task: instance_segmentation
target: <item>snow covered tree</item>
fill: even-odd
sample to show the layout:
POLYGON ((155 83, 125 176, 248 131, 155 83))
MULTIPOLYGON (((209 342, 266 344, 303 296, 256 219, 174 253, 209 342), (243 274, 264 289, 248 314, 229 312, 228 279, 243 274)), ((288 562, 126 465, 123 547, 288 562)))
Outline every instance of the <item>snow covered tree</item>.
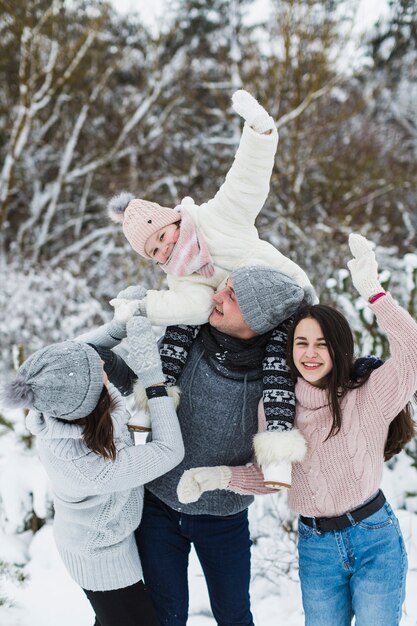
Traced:
POLYGON ((355 66, 350 49, 355 3, 289 0, 275 3, 275 20, 268 20, 269 39, 263 40, 263 72, 259 72, 257 82, 259 92, 265 94, 263 100, 277 120, 280 140, 270 196, 258 222, 262 234, 306 269, 319 291, 324 287, 323 277, 329 276, 335 266, 343 265, 347 252, 347 235, 354 229, 387 246, 395 242, 401 254, 412 250, 412 242, 415 235, 415 203, 413 197, 415 165, 409 139, 398 123, 393 123, 391 113, 380 107, 381 115, 376 115, 379 75, 363 61, 355 66))
POLYGON ((369 36, 369 46, 371 58, 373 62, 373 75, 369 77, 374 86, 375 94, 372 109, 373 119, 379 127, 383 138, 381 151, 387 184, 391 187, 390 205, 385 211, 394 217, 394 222, 388 218, 390 227, 387 231, 385 242, 394 240, 400 251, 404 252, 413 247, 417 232, 416 195, 417 169, 416 165, 417 145, 416 101, 417 95, 417 4, 411 0, 389 0, 389 15, 378 22, 374 30, 369 36))

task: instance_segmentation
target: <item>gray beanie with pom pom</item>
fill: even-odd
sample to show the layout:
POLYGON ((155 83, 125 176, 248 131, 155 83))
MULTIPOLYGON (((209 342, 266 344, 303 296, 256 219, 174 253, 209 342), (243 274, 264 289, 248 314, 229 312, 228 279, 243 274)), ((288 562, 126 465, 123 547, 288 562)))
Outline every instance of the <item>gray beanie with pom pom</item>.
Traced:
POLYGON ((244 319, 248 326, 257 334, 263 334, 271 330, 295 313, 302 305, 315 303, 315 294, 313 288, 301 287, 286 275, 268 266, 250 266, 236 269, 230 275, 233 282, 233 286, 240 309, 244 319))
POLYGON ((1 397, 5 406, 14 407, 34 408, 45 415, 68 420, 73 420, 88 416, 96 407, 103 388, 103 367, 100 357, 94 349, 87 344, 71 341, 66 341, 61 343, 51 345, 37 351, 26 360, 18 370, 15 378, 5 383, 1 390, 1 397))
POLYGON ((149 258, 145 251, 145 244, 148 238, 155 232, 168 225, 181 220, 180 210, 164 207, 156 203, 140 199, 135 199, 133 195, 127 192, 123 192, 118 195, 113 197, 108 204, 108 213, 112 220, 116 222, 122 222, 123 231, 132 248, 140 255, 146 258, 149 258))

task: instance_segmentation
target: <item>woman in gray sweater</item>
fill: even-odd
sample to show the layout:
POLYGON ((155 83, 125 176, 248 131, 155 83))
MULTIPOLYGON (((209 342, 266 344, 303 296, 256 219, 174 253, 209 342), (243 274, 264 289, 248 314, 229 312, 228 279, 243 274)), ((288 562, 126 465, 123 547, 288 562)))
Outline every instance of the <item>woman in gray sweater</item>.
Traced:
MULTIPOLYGON (((5 406, 31 408, 27 418, 28 429, 37 436, 39 455, 52 483, 55 513, 54 534, 59 553, 71 576, 84 590, 96 614, 96 626, 158 626, 142 581, 142 570, 134 535, 142 514, 144 484, 172 469, 182 460, 184 452, 180 429, 172 399, 167 397, 159 354, 150 323, 146 318, 134 317, 127 324, 126 329, 129 342, 129 365, 142 382, 147 392, 152 423, 152 442, 136 446, 127 426, 129 416, 119 392, 107 380, 99 354, 92 346, 82 341, 67 341, 38 350, 20 367, 15 378, 4 385, 2 395, 5 406)), ((117 322, 107 324, 110 335, 118 332, 117 322)))

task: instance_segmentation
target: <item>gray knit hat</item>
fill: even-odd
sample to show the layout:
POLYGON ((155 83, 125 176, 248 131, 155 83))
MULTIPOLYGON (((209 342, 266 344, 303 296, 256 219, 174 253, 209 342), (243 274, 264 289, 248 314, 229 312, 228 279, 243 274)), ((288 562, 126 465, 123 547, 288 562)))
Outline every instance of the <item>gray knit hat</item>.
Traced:
POLYGON ((71 341, 66 341, 45 347, 37 351, 26 360, 18 370, 15 378, 6 383, 2 389, 2 399, 5 405, 11 407, 34 408, 46 415, 67 420, 74 420, 89 415, 97 405, 103 386, 103 367, 100 357, 94 349, 87 344, 71 341))
POLYGON ((312 288, 303 288, 286 275, 270 267, 264 266, 251 266, 239 268, 231 273, 231 278, 238 303, 244 319, 248 326, 257 334, 263 334, 271 330, 295 313, 301 305, 314 302, 314 292, 312 288))

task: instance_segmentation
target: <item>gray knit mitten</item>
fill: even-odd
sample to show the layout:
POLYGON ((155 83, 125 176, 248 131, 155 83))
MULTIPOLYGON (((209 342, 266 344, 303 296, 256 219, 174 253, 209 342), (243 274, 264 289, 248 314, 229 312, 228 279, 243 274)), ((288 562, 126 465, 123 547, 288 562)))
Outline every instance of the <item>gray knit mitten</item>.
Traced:
POLYGON ((137 300, 141 300, 146 297, 147 293, 147 289, 139 285, 140 286, 130 286, 124 289, 117 294, 116 298, 118 299, 137 300))
POLYGON ((127 337, 129 348, 129 353, 127 359, 128 364, 137 375, 145 388, 155 385, 161 384, 165 382, 165 377, 162 370, 162 366, 156 339, 152 329, 151 324, 148 319, 140 316, 135 316, 127 322, 127 337))
POLYGON ((261 134, 266 132, 275 128, 275 123, 273 119, 251 94, 245 90, 241 89, 235 92, 232 97, 232 105, 235 111, 257 132, 261 134))
POLYGON ((378 276, 378 266, 374 252, 370 243, 366 238, 359 234, 349 234, 349 247, 354 258, 350 260, 347 264, 351 274, 353 284, 361 296, 366 300, 379 293, 385 292, 379 281, 378 276))

